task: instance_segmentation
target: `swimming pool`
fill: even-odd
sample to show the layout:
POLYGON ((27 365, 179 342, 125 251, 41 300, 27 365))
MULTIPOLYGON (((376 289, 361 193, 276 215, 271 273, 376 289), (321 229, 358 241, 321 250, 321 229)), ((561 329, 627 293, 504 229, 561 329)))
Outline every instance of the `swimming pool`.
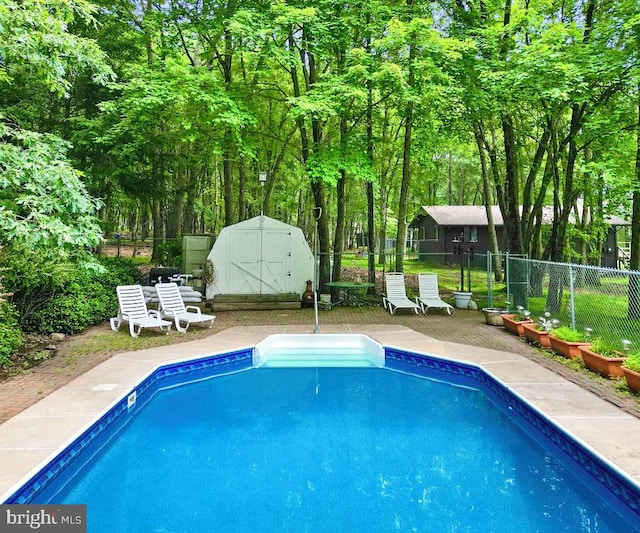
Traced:
MULTIPOLYGON (((210 525, 225 516, 224 530, 283 530, 283 524, 291 524, 291 531, 357 530, 376 530, 364 520, 379 512, 376 522, 379 531, 424 529, 425 519, 435 531, 434 520, 446 531, 456 523, 459 531, 468 529, 454 521, 456 516, 472 516, 475 526, 491 500, 504 507, 507 498, 527 499, 532 479, 545 478, 547 487, 531 496, 535 508, 553 516, 559 514, 570 529, 597 530, 632 530, 638 517, 638 487, 578 444, 477 367, 386 347, 383 369, 374 363, 363 368, 275 368, 268 365, 255 370, 252 349, 163 367, 136 386, 134 402, 129 394, 38 475, 9 498, 10 502, 43 502, 52 497, 85 498, 79 487, 88 488, 98 475, 100 461, 91 459, 98 444, 106 450, 103 468, 117 475, 110 481, 98 480, 95 491, 101 502, 107 494, 135 494, 128 498, 117 497, 119 514, 126 517, 142 505, 140 497, 167 520, 160 526, 172 531, 173 520, 196 515, 210 525), (208 442, 220 437, 211 450, 171 443, 153 453, 159 427, 169 423, 168 436, 179 432, 179 422, 198 429, 196 442, 208 442), (150 465, 140 449, 169 466, 168 456, 174 458, 182 471, 190 471, 183 484, 172 481, 176 476, 150 465), (326 413, 338 410, 341 430, 332 437, 333 446, 324 445, 326 431, 310 433, 309 424, 324 428, 326 413), (138 462, 158 476, 149 486, 163 488, 152 498, 153 490, 139 491, 141 480, 129 469, 138 462), (84 481, 72 488, 65 479, 82 461, 90 464, 82 472, 84 481), (453 449, 459 464, 444 458, 442 449, 427 451, 427 441, 453 449), (178 458, 209 457, 203 468, 189 470, 178 458), (566 478, 579 487, 579 496, 570 498, 560 484, 566 478), (586 502, 595 492, 605 496, 603 507, 588 508, 586 502), (334 449, 347 451, 351 462, 343 463, 327 453, 334 449), (545 453, 533 460, 540 442, 561 461, 551 465, 551 454, 545 453), (229 396, 237 391, 253 408, 248 412, 229 396), (169 485, 176 489, 168 502, 156 503, 169 485), (505 427, 518 428, 518 441, 506 436, 505 427), (215 464, 217 478, 207 478, 206 464, 215 464), (417 514, 413 518, 399 503, 410 502, 417 514), (240 470, 250 473, 249 482, 234 479, 240 470), (203 421, 212 416, 218 429, 212 432, 203 421), (301 436, 288 432, 291 426, 308 428, 301 436), (121 438, 111 439, 112 430, 126 426, 121 438), (473 472, 462 466, 480 462, 482 467, 473 472), (206 495, 207 503, 193 504, 196 495, 206 495), (496 443, 481 440, 494 433, 500 436, 496 443), (522 469, 533 472, 532 478, 520 478, 522 469), (122 504, 126 498, 133 510, 123 512, 122 504), (235 527, 228 517, 242 516, 235 527), (289 391, 291 396, 277 397, 277 391, 289 391), (476 495, 464 498, 465 487, 476 495), (353 407, 355 412, 344 415, 345 407, 353 407), (125 488, 124 477, 136 488, 125 488), (552 507, 562 500, 563 511, 552 507), (508 472, 501 481, 494 474, 508 472), (442 502, 454 502, 447 511, 442 502), (196 383, 182 387, 176 386, 187 381, 196 383), (446 477, 456 482, 446 487, 446 477), (473 414, 465 423, 462 414, 473 414), (186 391, 185 400, 175 399, 186 391), (487 418, 479 417, 489 407, 487 418)), ((504 509, 499 518, 486 517, 487 530, 532 530, 527 524, 550 531, 547 515, 533 519, 528 511, 514 511, 526 523, 514 529, 514 517, 504 521, 504 509)), ((106 516, 111 531, 132 529, 113 527, 114 516, 106 516)), ((87 509, 92 523, 91 503, 87 509)))

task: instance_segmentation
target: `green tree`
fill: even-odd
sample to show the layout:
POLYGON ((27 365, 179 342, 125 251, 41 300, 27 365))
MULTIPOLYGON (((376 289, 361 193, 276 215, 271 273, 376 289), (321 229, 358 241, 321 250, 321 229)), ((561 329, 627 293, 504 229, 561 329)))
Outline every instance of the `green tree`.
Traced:
MULTIPOLYGON (((41 247, 54 256, 74 254, 99 242, 101 233, 95 217, 97 201, 89 196, 78 171, 74 169, 67 157, 68 146, 54 135, 30 131, 20 125, 21 116, 14 114, 7 101, 0 100, 0 221, 0 243, 6 247, 5 254, 24 246, 30 248, 41 247)), ((96 83, 105 83, 112 75, 103 54, 94 41, 81 38, 71 33, 67 28, 76 20, 93 21, 93 7, 85 1, 58 0, 54 3, 37 0, 7 1, 0 10, 0 87, 4 95, 19 79, 41 87, 56 96, 68 97, 74 73, 89 71, 96 83)))

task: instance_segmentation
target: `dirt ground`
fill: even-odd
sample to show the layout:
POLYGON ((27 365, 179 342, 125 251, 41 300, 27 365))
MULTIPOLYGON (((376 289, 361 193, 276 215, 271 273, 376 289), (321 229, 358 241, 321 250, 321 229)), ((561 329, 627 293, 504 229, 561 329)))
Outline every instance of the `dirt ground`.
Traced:
POLYGON ((105 256, 114 257, 118 256, 123 257, 151 257, 152 253, 152 248, 151 244, 141 242, 136 246, 128 244, 121 244, 119 247, 114 244, 106 244, 102 246, 100 253, 105 256))

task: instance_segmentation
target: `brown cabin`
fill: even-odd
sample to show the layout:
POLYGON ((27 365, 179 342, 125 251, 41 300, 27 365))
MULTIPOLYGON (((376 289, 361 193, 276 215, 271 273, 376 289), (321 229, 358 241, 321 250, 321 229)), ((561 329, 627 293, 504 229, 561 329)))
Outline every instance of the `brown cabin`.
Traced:
MULTIPOLYGON (((488 224, 485 206, 456 206, 422 206, 421 213, 409 224, 415 247, 419 254, 453 254, 455 245, 454 241, 464 235, 464 242, 475 241, 474 252, 478 254, 485 254, 489 249, 488 224)), ((623 243, 626 239, 618 235, 619 231, 631 225, 628 221, 616 216, 610 216, 606 218, 610 225, 604 245, 600 266, 614 268, 619 268, 624 261, 623 243)), ((502 215, 498 206, 491 206, 492 214, 497 236, 499 248, 503 249, 504 236, 502 215)), ((545 207, 543 215, 546 223, 551 224, 553 220, 553 211, 552 207, 545 207)), ((452 255, 447 262, 458 262, 452 255)))

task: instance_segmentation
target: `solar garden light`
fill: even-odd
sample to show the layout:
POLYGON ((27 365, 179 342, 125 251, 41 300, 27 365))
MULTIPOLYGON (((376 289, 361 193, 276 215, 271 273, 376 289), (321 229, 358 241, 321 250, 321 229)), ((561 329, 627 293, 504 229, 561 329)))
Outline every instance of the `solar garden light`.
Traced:
POLYGON ((265 171, 260 171, 258 175, 259 180, 261 187, 261 215, 263 215, 264 201, 264 186, 267 180, 267 172, 265 171))
POLYGON ((624 339, 622 341, 623 349, 625 356, 629 353, 632 342, 630 340, 624 339))
POLYGON ((510 310, 510 306, 512 302, 510 301, 505 301, 506 311, 508 312, 510 310))
POLYGON ((552 324, 550 320, 549 321, 550 316, 550 312, 546 311, 543 317, 539 317, 538 321, 539 321, 544 330, 544 331, 548 332, 551 328, 552 324))
POLYGON ((588 327, 586 327, 584 331, 585 331, 585 339, 588 341, 593 331, 592 328, 588 327))
POLYGON ((560 321, 557 319, 552 319, 551 322, 551 327, 554 329, 558 328, 560 321))
POLYGON ((531 312, 527 310, 523 310, 525 311, 522 311, 522 315, 523 315, 525 319, 529 319, 531 314, 531 312))

